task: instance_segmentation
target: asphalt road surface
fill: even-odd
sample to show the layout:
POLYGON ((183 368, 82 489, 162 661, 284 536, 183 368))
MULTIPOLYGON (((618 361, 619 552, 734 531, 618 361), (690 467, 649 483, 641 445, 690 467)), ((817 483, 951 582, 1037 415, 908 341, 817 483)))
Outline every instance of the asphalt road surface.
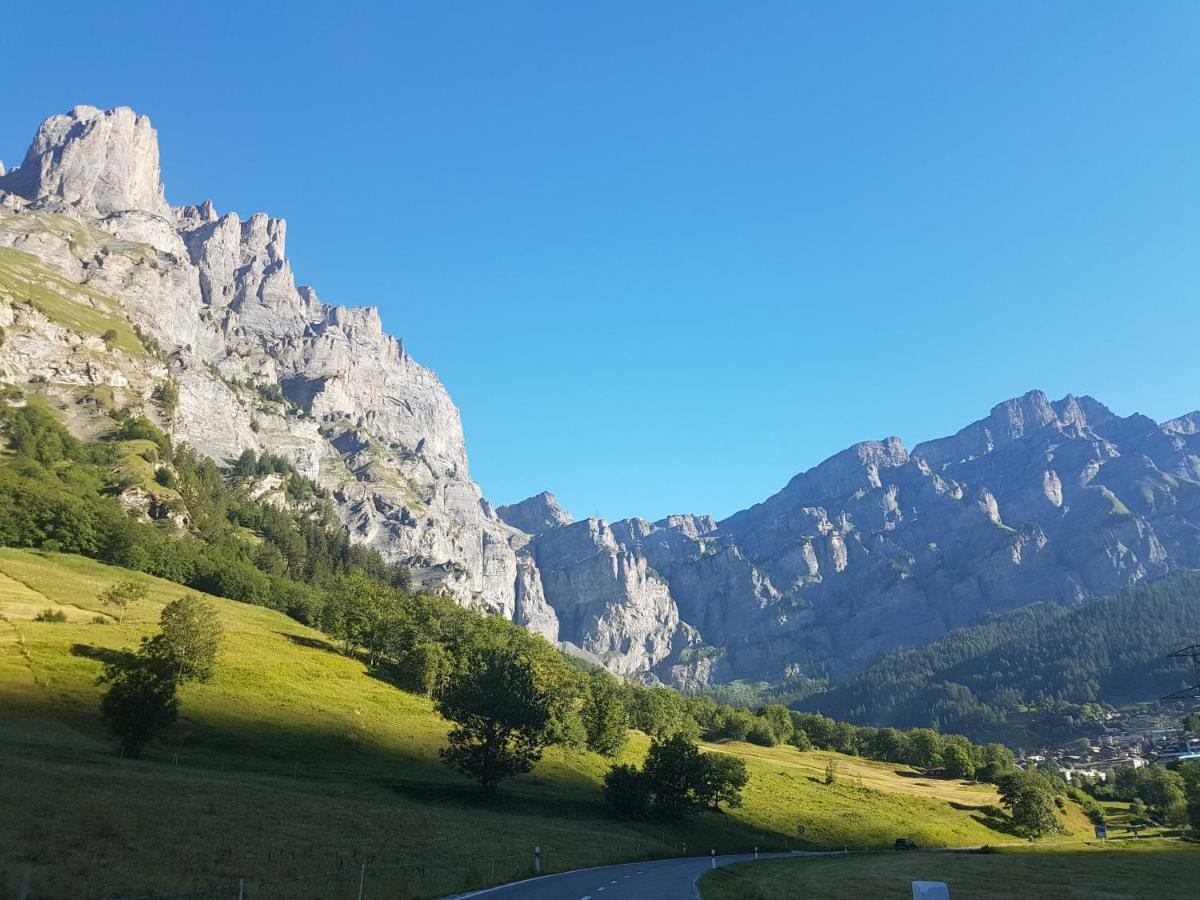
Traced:
MULTIPOLYGON (((710 857, 690 857, 686 858, 634 863, 580 870, 544 876, 464 895, 485 900, 694 900, 698 895, 694 882, 713 867, 710 857)), ((754 854, 717 856, 717 866, 753 860, 754 854)), ((819 852, 759 854, 761 859, 827 855, 819 852)))

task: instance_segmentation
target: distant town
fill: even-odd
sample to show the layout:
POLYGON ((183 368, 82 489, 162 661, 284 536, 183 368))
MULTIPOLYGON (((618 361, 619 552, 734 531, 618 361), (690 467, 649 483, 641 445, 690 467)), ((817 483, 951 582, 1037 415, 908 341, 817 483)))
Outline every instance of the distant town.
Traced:
POLYGON ((1018 761, 1021 766, 1057 769, 1067 781, 1091 780, 1106 781, 1110 773, 1119 768, 1139 768, 1152 765, 1170 766, 1179 762, 1200 759, 1200 713, 1195 712, 1185 715, 1174 712, 1118 712, 1105 713, 1102 731, 1097 737, 1080 737, 1055 747, 1044 747, 1018 761))

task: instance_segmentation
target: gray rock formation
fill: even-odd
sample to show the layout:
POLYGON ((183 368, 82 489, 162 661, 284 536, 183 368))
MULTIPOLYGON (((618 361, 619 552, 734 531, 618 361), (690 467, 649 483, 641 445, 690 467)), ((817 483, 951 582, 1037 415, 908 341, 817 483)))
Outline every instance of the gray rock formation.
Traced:
POLYGON ((568 524, 573 521, 571 515, 562 508, 552 493, 544 492, 515 504, 501 506, 496 509, 497 516, 513 527, 530 534, 537 534, 548 529, 568 524))
MULTIPOLYGON (((250 448, 284 456, 329 490, 351 537, 409 564, 420 582, 473 607, 491 610, 623 673, 683 684, 738 678, 777 681, 794 675, 847 674, 895 646, 925 640, 994 612, 1041 600, 1071 602, 1200 563, 1200 412, 1159 425, 1142 416, 1119 417, 1092 398, 1069 396, 1053 403, 1038 391, 1006 402, 955 435, 907 449, 897 438, 860 443, 795 477, 776 495, 719 523, 705 516, 574 522, 548 493, 494 511, 471 478, 459 414, 436 374, 412 360, 402 342, 384 333, 376 309, 330 305, 293 280, 283 219, 218 212, 211 203, 171 208, 164 198, 154 129, 129 109, 78 108, 44 122, 20 166, 0 175, 0 380, 47 396, 81 435, 102 434, 112 407, 142 411, 203 453, 224 461, 250 448), (153 399, 171 381, 180 399, 172 410, 153 399)), ((162 511, 133 496, 131 513, 152 517, 162 511)))
POLYGON ((21 164, 0 181, 0 189, 30 200, 53 199, 84 213, 104 214, 138 210, 169 218, 170 213, 160 179, 157 137, 148 118, 125 108, 103 111, 87 106, 78 106, 68 114, 52 116, 41 125, 21 164))

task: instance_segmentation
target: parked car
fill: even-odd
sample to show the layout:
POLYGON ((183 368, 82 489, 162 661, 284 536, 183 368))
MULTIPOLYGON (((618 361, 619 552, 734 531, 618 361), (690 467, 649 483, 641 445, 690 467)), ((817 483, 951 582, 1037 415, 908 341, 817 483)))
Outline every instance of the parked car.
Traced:
POLYGON ((911 851, 920 849, 911 838, 904 837, 895 839, 894 848, 897 851, 911 851))

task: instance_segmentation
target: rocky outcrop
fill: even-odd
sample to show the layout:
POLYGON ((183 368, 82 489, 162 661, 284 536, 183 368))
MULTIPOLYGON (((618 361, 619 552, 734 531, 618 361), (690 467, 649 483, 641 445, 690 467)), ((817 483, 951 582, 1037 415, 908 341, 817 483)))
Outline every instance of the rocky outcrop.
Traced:
POLYGON ((579 522, 542 531, 528 546, 539 570, 545 600, 556 611, 560 635, 598 658, 615 671, 630 674, 651 669, 670 656, 680 623, 678 610, 671 597, 666 579, 651 568, 644 557, 620 543, 606 521, 590 518, 579 522))
POLYGON ((41 125, 21 164, 0 179, 0 189, 28 200, 58 203, 83 213, 104 214, 136 210, 166 217, 171 216, 160 179, 157 137, 148 118, 123 107, 105 112, 89 106, 77 106, 69 114, 52 116, 41 125))
MULTIPOLYGON (((209 202, 176 208, 166 204, 153 127, 130 110, 81 107, 43 123, 20 166, 0 176, 0 380, 51 398, 80 434, 102 434, 115 407, 154 415, 177 439, 222 462, 249 448, 281 455, 327 489, 350 536, 410 566, 420 584, 506 617, 619 672, 688 685, 734 678, 777 681, 796 675, 847 674, 896 646, 926 640, 995 612, 1043 599, 1069 603, 1200 563, 1200 412, 1159 425, 1142 415, 1118 416, 1093 398, 1068 396, 1053 402, 1038 391, 1007 401, 954 435, 908 448, 896 437, 857 444, 794 478, 773 497, 719 522, 705 516, 574 522, 548 492, 494 511, 471 478, 459 413, 435 373, 414 361, 401 341, 384 333, 376 309, 330 305, 293 278, 283 219, 222 213, 209 202), (160 402, 168 384, 178 403, 160 402)), ((130 497, 131 513, 152 517, 163 512, 147 498, 130 497)))
POLYGON ((516 504, 500 506, 496 510, 497 515, 510 526, 530 534, 537 534, 548 529, 570 524, 574 519, 561 507, 554 495, 548 492, 543 492, 516 504))

